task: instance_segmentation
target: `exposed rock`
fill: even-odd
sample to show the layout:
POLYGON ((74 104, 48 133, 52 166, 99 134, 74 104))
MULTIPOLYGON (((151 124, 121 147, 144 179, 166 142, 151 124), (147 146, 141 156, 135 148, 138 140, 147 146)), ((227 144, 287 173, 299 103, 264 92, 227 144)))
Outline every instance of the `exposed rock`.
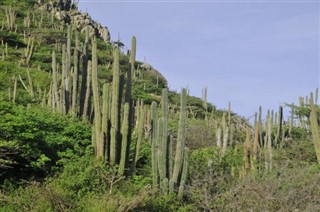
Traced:
POLYGON ((154 68, 149 64, 147 63, 143 63, 140 67, 144 69, 150 70, 154 68))
POLYGON ((54 13, 54 16, 57 20, 62 21, 65 23, 71 24, 76 27, 80 31, 85 31, 85 29, 88 29, 90 35, 94 35, 97 37, 102 38, 105 42, 110 43, 110 34, 108 28, 103 26, 99 23, 92 20, 89 14, 84 12, 80 12, 77 7, 78 4, 77 1, 65 0, 50 0, 46 3, 42 0, 37 1, 39 5, 39 9, 54 13))

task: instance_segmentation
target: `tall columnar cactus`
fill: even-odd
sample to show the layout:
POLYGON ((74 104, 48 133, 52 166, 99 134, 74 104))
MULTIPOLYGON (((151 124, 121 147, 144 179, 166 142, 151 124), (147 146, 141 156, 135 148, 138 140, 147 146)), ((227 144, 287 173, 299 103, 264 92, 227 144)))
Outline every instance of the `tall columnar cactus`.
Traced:
POLYGON ((137 142, 135 148, 134 157, 132 162, 131 171, 132 175, 135 171, 136 165, 139 158, 139 154, 141 145, 143 139, 144 125, 145 116, 146 112, 146 108, 144 105, 143 101, 141 101, 139 117, 137 117, 139 120, 139 124, 137 128, 137 142))
POLYGON ((219 148, 221 148, 222 144, 221 139, 221 127, 218 127, 216 131, 217 146, 219 148))
POLYGON ((130 53, 129 64, 130 76, 136 77, 135 76, 135 68, 136 52, 136 38, 134 35, 131 40, 131 48, 130 53))
POLYGON ((267 168, 268 170, 272 170, 273 163, 272 159, 273 161, 272 150, 272 131, 273 117, 273 113, 270 115, 268 111, 268 115, 267 132, 267 139, 268 137, 267 143, 268 157, 267 157, 268 162, 268 166, 267 168))
MULTIPOLYGON (((104 135, 104 159, 107 160, 108 160, 108 151, 109 143, 110 135, 109 137, 110 121, 110 98, 110 87, 108 83, 104 83, 103 88, 103 93, 102 112, 102 132, 104 135)), ((125 119, 124 122, 125 124, 125 119)))
POLYGON ((175 184, 178 182, 178 179, 181 174, 182 169, 183 165, 184 151, 185 142, 186 126, 186 97, 187 99, 186 93, 186 89, 182 89, 181 96, 180 115, 179 123, 178 134, 176 149, 175 160, 172 178, 175 184))
POLYGON ((230 127, 232 122, 231 117, 231 103, 229 100, 228 107, 228 126, 230 127))
POLYGON ((161 103, 162 115, 163 127, 162 138, 159 142, 160 148, 162 150, 161 154, 162 158, 157 162, 162 164, 159 166, 162 167, 164 168, 160 170, 159 169, 160 175, 160 180, 162 180, 167 177, 167 163, 168 161, 166 160, 167 156, 168 134, 168 115, 169 111, 168 104, 168 89, 166 88, 165 87, 162 91, 162 98, 161 103))
POLYGON ((112 91, 112 95, 111 116, 111 128, 110 149, 110 163, 111 165, 115 165, 117 163, 119 151, 119 131, 120 109, 120 99, 119 97, 120 93, 119 88, 120 90, 120 77, 119 56, 119 49, 115 47, 114 52, 113 73, 112 91))
POLYGON ((90 87, 91 80, 86 78, 88 78, 88 68, 87 70, 88 64, 88 56, 89 38, 89 32, 87 26, 86 28, 86 32, 85 41, 83 46, 82 57, 81 55, 82 61, 82 67, 81 80, 80 99, 80 115, 82 115, 86 120, 87 114, 87 108, 83 108, 85 107, 85 100, 87 97, 86 92, 87 94, 88 86, 90 87))
POLYGON ((123 120, 121 128, 122 141, 121 146, 121 155, 119 167, 118 174, 120 175, 124 175, 126 166, 127 157, 129 157, 128 153, 127 155, 128 141, 127 141, 129 130, 129 118, 130 120, 129 113, 129 103, 125 103, 124 105, 123 120))
POLYGON ((207 120, 208 107, 207 100, 207 85, 202 91, 202 101, 203 107, 205 110, 205 120, 207 120))
POLYGON ((260 123, 259 134, 259 138, 260 144, 262 147, 263 143, 263 131, 262 116, 262 106, 259 106, 258 120, 260 123))
POLYGON ((13 94, 12 102, 15 103, 17 90, 17 78, 15 75, 13 78, 14 83, 13 94))
POLYGON ((91 80, 92 76, 92 63, 90 59, 86 64, 87 64, 86 73, 86 78, 85 95, 83 101, 83 108, 82 117, 85 121, 88 117, 89 115, 90 101, 91 103, 92 94, 91 96, 92 91, 91 84, 92 84, 91 80))
POLYGON ((52 108, 55 109, 57 108, 58 110, 60 107, 59 102, 60 102, 59 98, 58 83, 58 77, 57 68, 56 55, 54 51, 53 50, 52 57, 52 108))
POLYGON ((72 87, 72 105, 71 103, 72 110, 71 110, 73 115, 76 117, 78 112, 77 109, 78 109, 77 104, 78 106, 78 90, 79 72, 79 39, 77 31, 76 32, 76 39, 75 37, 76 46, 74 49, 74 60, 73 71, 72 80, 73 78, 72 87))
POLYGON ((257 164, 257 163, 259 159, 259 147, 260 149, 259 142, 259 135, 260 125, 260 121, 257 121, 255 125, 254 135, 253 150, 253 154, 251 158, 252 158, 252 163, 251 161, 253 171, 256 171, 257 167, 256 168, 257 164))
POLYGON ((24 56, 25 64, 29 64, 30 61, 33 53, 34 51, 34 38, 30 36, 28 39, 28 42, 26 48, 24 50, 24 56))
POLYGON ((314 103, 313 94, 312 92, 310 95, 310 105, 311 109, 310 118, 310 124, 315 150, 317 157, 318 162, 320 165, 320 131, 319 120, 318 109, 314 103))
POLYGON ((93 96, 94 102, 93 100, 94 108, 94 128, 96 144, 96 154, 97 158, 104 158, 104 145, 103 136, 101 125, 101 113, 100 98, 99 85, 98 81, 97 58, 97 46, 95 37, 92 41, 92 82, 93 96))
POLYGON ((186 146, 184 149, 184 150, 183 169, 182 167, 181 179, 179 187, 178 196, 180 198, 184 197, 183 196, 184 191, 185 183, 187 179, 188 165, 189 167, 188 156, 189 150, 186 146))
POLYGON ((282 131, 283 115, 283 110, 282 106, 279 106, 279 110, 278 115, 279 115, 278 119, 277 132, 275 139, 275 143, 278 144, 279 144, 281 135, 282 135, 282 131))
POLYGON ((157 158, 158 160, 157 153, 158 143, 157 134, 156 130, 153 130, 158 128, 157 125, 158 116, 157 113, 157 104, 156 102, 152 102, 151 107, 151 112, 152 130, 152 137, 151 141, 152 155, 152 172, 153 186, 156 186, 158 183, 158 163, 157 158))
POLYGON ((295 107, 294 103, 292 103, 290 115, 289 128, 289 136, 292 136, 292 130, 294 122, 294 119, 295 107))
POLYGON ((130 57, 129 62, 131 67, 131 71, 135 70, 134 69, 135 62, 136 56, 136 38, 137 37, 133 36, 131 42, 131 46, 130 57))
POLYGON ((7 28, 9 31, 13 31, 16 27, 16 23, 15 22, 17 14, 17 13, 11 6, 7 8, 5 8, 5 12, 7 24, 7 28))
POLYGON ((246 129, 246 139, 244 145, 244 160, 243 158, 244 163, 243 167, 243 171, 242 175, 244 176, 248 174, 250 171, 250 160, 251 144, 251 134, 250 129, 248 126, 246 129))
MULTIPOLYGON (((169 190, 172 193, 176 191, 176 188, 179 188, 179 196, 181 196, 184 189, 184 184, 186 180, 187 168, 188 164, 187 151, 189 150, 185 150, 185 142, 186 120, 186 89, 183 89, 181 93, 181 99, 180 116, 178 134, 174 162, 172 159, 172 142, 171 137, 168 133, 167 129, 164 130, 167 124, 167 120, 163 116, 166 116, 167 114, 168 105, 166 103, 167 96, 162 96, 162 113, 162 117, 158 119, 157 114, 156 102, 153 102, 151 107, 152 111, 152 118, 151 116, 152 124, 152 173, 153 183, 154 187, 160 187, 163 193, 168 193, 169 190), (166 144, 161 143, 166 141, 166 144)), ((167 95, 167 89, 163 89, 163 95, 167 95)))
POLYGON ((229 127, 227 126, 225 130, 225 132, 223 136, 223 141, 222 152, 222 156, 225 156, 228 142, 229 134, 229 127))

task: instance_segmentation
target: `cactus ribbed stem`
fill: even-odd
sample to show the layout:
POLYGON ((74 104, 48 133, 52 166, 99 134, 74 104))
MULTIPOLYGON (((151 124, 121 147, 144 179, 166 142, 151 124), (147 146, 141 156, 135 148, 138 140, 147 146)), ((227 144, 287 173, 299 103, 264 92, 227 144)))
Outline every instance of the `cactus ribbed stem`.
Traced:
POLYGON ((132 175, 135 171, 136 165, 139 158, 139 154, 141 145, 143 138, 144 126, 144 122, 146 110, 146 106, 145 108, 142 100, 140 108, 140 117, 138 117, 139 119, 139 125, 137 131, 137 135, 138 137, 137 142, 135 148, 134 159, 132 163, 131 171, 132 175))
POLYGON ((184 154, 185 139, 186 123, 186 89, 182 89, 181 96, 181 103, 179 124, 177 141, 175 158, 175 162, 174 166, 172 179, 173 179, 176 184, 181 173, 182 169, 184 154))
POLYGON ((186 146, 184 149, 184 154, 183 167, 182 171, 180 184, 178 193, 178 197, 181 198, 183 197, 183 195, 185 183, 187 179, 188 165, 189 167, 188 158, 189 150, 186 146))
POLYGON ((250 167, 250 154, 251 140, 250 129, 248 126, 246 129, 246 139, 244 145, 244 175, 247 175, 249 173, 250 167))
POLYGON ((87 119, 89 115, 89 111, 91 99, 91 95, 92 91, 91 87, 92 69, 92 63, 90 59, 87 64, 87 71, 86 82, 85 99, 84 97, 83 112, 82 117, 85 121, 87 119))
POLYGON ((110 150, 110 162, 111 166, 116 164, 118 159, 119 137, 119 129, 120 111, 120 107, 119 103, 120 101, 119 96, 120 90, 119 92, 120 86, 120 78, 119 57, 119 49, 115 47, 114 53, 113 72, 112 93, 111 117, 111 129, 110 150))
POLYGON ((261 146, 264 142, 263 141, 263 133, 262 135, 263 130, 261 129, 263 129, 262 118, 262 106, 259 106, 259 110, 258 121, 260 122, 259 135, 259 140, 261 143, 260 142, 261 146))
POLYGON ((222 152, 222 156, 225 156, 228 142, 229 128, 227 125, 225 132, 225 134, 223 136, 223 145, 222 152))
POLYGON ((126 166, 126 157, 130 156, 128 155, 127 154, 128 142, 127 137, 128 139, 129 120, 129 103, 125 103, 124 105, 123 120, 121 130, 122 139, 121 148, 121 155, 119 167, 118 174, 120 175, 124 175, 125 170, 126 166))
POLYGON ((268 143, 267 147, 268 151, 268 161, 269 163, 268 162, 269 167, 268 165, 268 170, 272 170, 272 128, 273 120, 272 115, 269 115, 268 120, 268 131, 267 129, 268 136, 267 134, 268 139, 268 143))
POLYGON ((277 133, 275 139, 275 143, 278 144, 279 144, 280 140, 280 135, 283 135, 281 134, 282 132, 283 113, 283 109, 282 106, 279 106, 279 114, 278 112, 279 116, 278 118, 277 133))
POLYGON ((159 143, 158 147, 157 156, 158 168, 160 184, 164 178, 165 178, 166 173, 165 175, 165 168, 164 165, 166 164, 162 162, 164 161, 160 161, 163 159, 163 147, 160 143, 162 140, 164 136, 163 133, 163 125, 164 123, 162 118, 159 118, 158 120, 157 127, 158 125, 157 132, 157 139, 159 143))
POLYGON ((76 47, 74 50, 74 58, 73 73, 72 80, 73 78, 72 89, 72 105, 71 103, 72 110, 72 114, 76 117, 78 113, 78 92, 79 71, 79 36, 77 32, 76 33, 76 47))
POLYGON ((311 93, 310 96, 310 105, 311 109, 310 118, 310 124, 312 135, 314 145, 317 158, 318 163, 320 164, 320 130, 318 113, 316 105, 314 104, 313 93, 311 93))
POLYGON ((92 44, 92 83, 93 95, 94 103, 93 101, 94 107, 94 123, 95 129, 96 149, 96 157, 99 158, 104 158, 104 149, 103 147, 104 143, 101 139, 102 130, 101 129, 101 115, 100 98, 99 85, 98 81, 97 58, 97 47, 96 40, 94 37, 92 44))
POLYGON ((253 160, 256 161, 257 161, 258 157, 259 145, 259 133, 260 125, 260 121, 257 121, 256 125, 255 126, 254 140, 253 147, 253 160))
POLYGON ((160 161, 159 162, 164 164, 162 166, 166 169, 162 171, 166 174, 165 175, 164 177, 167 177, 167 160, 166 162, 167 154, 167 149, 168 141, 167 143, 168 127, 168 89, 166 88, 165 87, 162 91, 162 100, 161 104, 162 110, 163 128, 163 136, 160 145, 161 145, 162 153, 162 157, 160 161))
POLYGON ((109 96, 110 90, 109 85, 108 83, 104 83, 103 88, 103 95, 102 114, 102 131, 104 135, 104 159, 107 160, 108 158, 108 149, 107 149, 109 146, 109 131, 110 125, 109 127, 110 117, 110 112, 109 114, 110 108, 109 110, 110 100, 109 96))
POLYGON ((221 148, 221 142, 222 144, 221 139, 221 127, 218 127, 216 134, 217 143, 217 147, 220 148, 221 148))
POLYGON ((52 107, 53 109, 58 108, 59 108, 59 102, 58 85, 58 75, 57 70, 56 55, 54 50, 52 53, 52 83, 53 81, 52 88, 52 107))
POLYGON ((152 152, 152 172, 153 186, 156 186, 158 183, 158 163, 157 150, 158 146, 157 131, 157 118, 158 120, 157 111, 157 104, 156 102, 152 102, 151 107, 151 112, 152 130, 152 152))
POLYGON ((86 33, 85 42, 83 46, 82 63, 81 83, 80 100, 80 115, 82 115, 85 119, 87 115, 87 110, 84 109, 86 94, 88 82, 89 80, 89 86, 90 84, 90 79, 87 79, 88 71, 87 66, 88 68, 88 49, 89 41, 88 28, 86 28, 86 33))

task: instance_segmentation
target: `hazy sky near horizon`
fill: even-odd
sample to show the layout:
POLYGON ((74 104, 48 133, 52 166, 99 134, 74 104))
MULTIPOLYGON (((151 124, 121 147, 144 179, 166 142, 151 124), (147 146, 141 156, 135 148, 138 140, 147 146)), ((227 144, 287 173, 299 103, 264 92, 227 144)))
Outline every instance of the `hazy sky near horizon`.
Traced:
POLYGON ((111 34, 111 40, 117 40, 119 32, 121 41, 129 48, 131 38, 134 34, 137 39, 137 60, 143 61, 145 56, 148 63, 161 72, 167 79, 171 90, 180 91, 181 87, 188 87, 191 95, 201 97, 202 88, 208 86, 208 101, 220 108, 227 108, 230 100, 234 112, 246 117, 252 116, 261 104, 264 109, 278 109, 279 104, 297 102, 299 96, 306 96, 320 84, 320 57, 319 53, 320 45, 319 41, 320 29, 320 1, 314 1, 171 1, 109 1, 105 0, 93 1, 79 0, 80 10, 88 12, 92 18, 108 28, 111 34))

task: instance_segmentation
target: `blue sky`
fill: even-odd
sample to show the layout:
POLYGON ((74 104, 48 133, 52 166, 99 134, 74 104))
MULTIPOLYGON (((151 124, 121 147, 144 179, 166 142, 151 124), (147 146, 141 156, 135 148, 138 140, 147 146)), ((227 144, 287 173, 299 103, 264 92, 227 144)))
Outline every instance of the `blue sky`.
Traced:
POLYGON ((277 109, 279 104, 297 102, 299 96, 305 96, 319 86, 320 78, 319 31, 320 5, 319 1, 172 1, 91 1, 79 0, 79 6, 82 11, 87 11, 93 19, 108 27, 111 33, 111 40, 118 40, 118 32, 122 42, 129 47, 131 36, 135 35, 137 39, 137 59, 143 61, 145 56, 148 63, 158 70, 167 78, 171 90, 180 91, 180 88, 188 86, 191 95, 201 97, 202 88, 208 86, 208 101, 220 108, 227 108, 230 100, 234 112, 246 117, 251 117, 261 104, 264 109, 277 109))

